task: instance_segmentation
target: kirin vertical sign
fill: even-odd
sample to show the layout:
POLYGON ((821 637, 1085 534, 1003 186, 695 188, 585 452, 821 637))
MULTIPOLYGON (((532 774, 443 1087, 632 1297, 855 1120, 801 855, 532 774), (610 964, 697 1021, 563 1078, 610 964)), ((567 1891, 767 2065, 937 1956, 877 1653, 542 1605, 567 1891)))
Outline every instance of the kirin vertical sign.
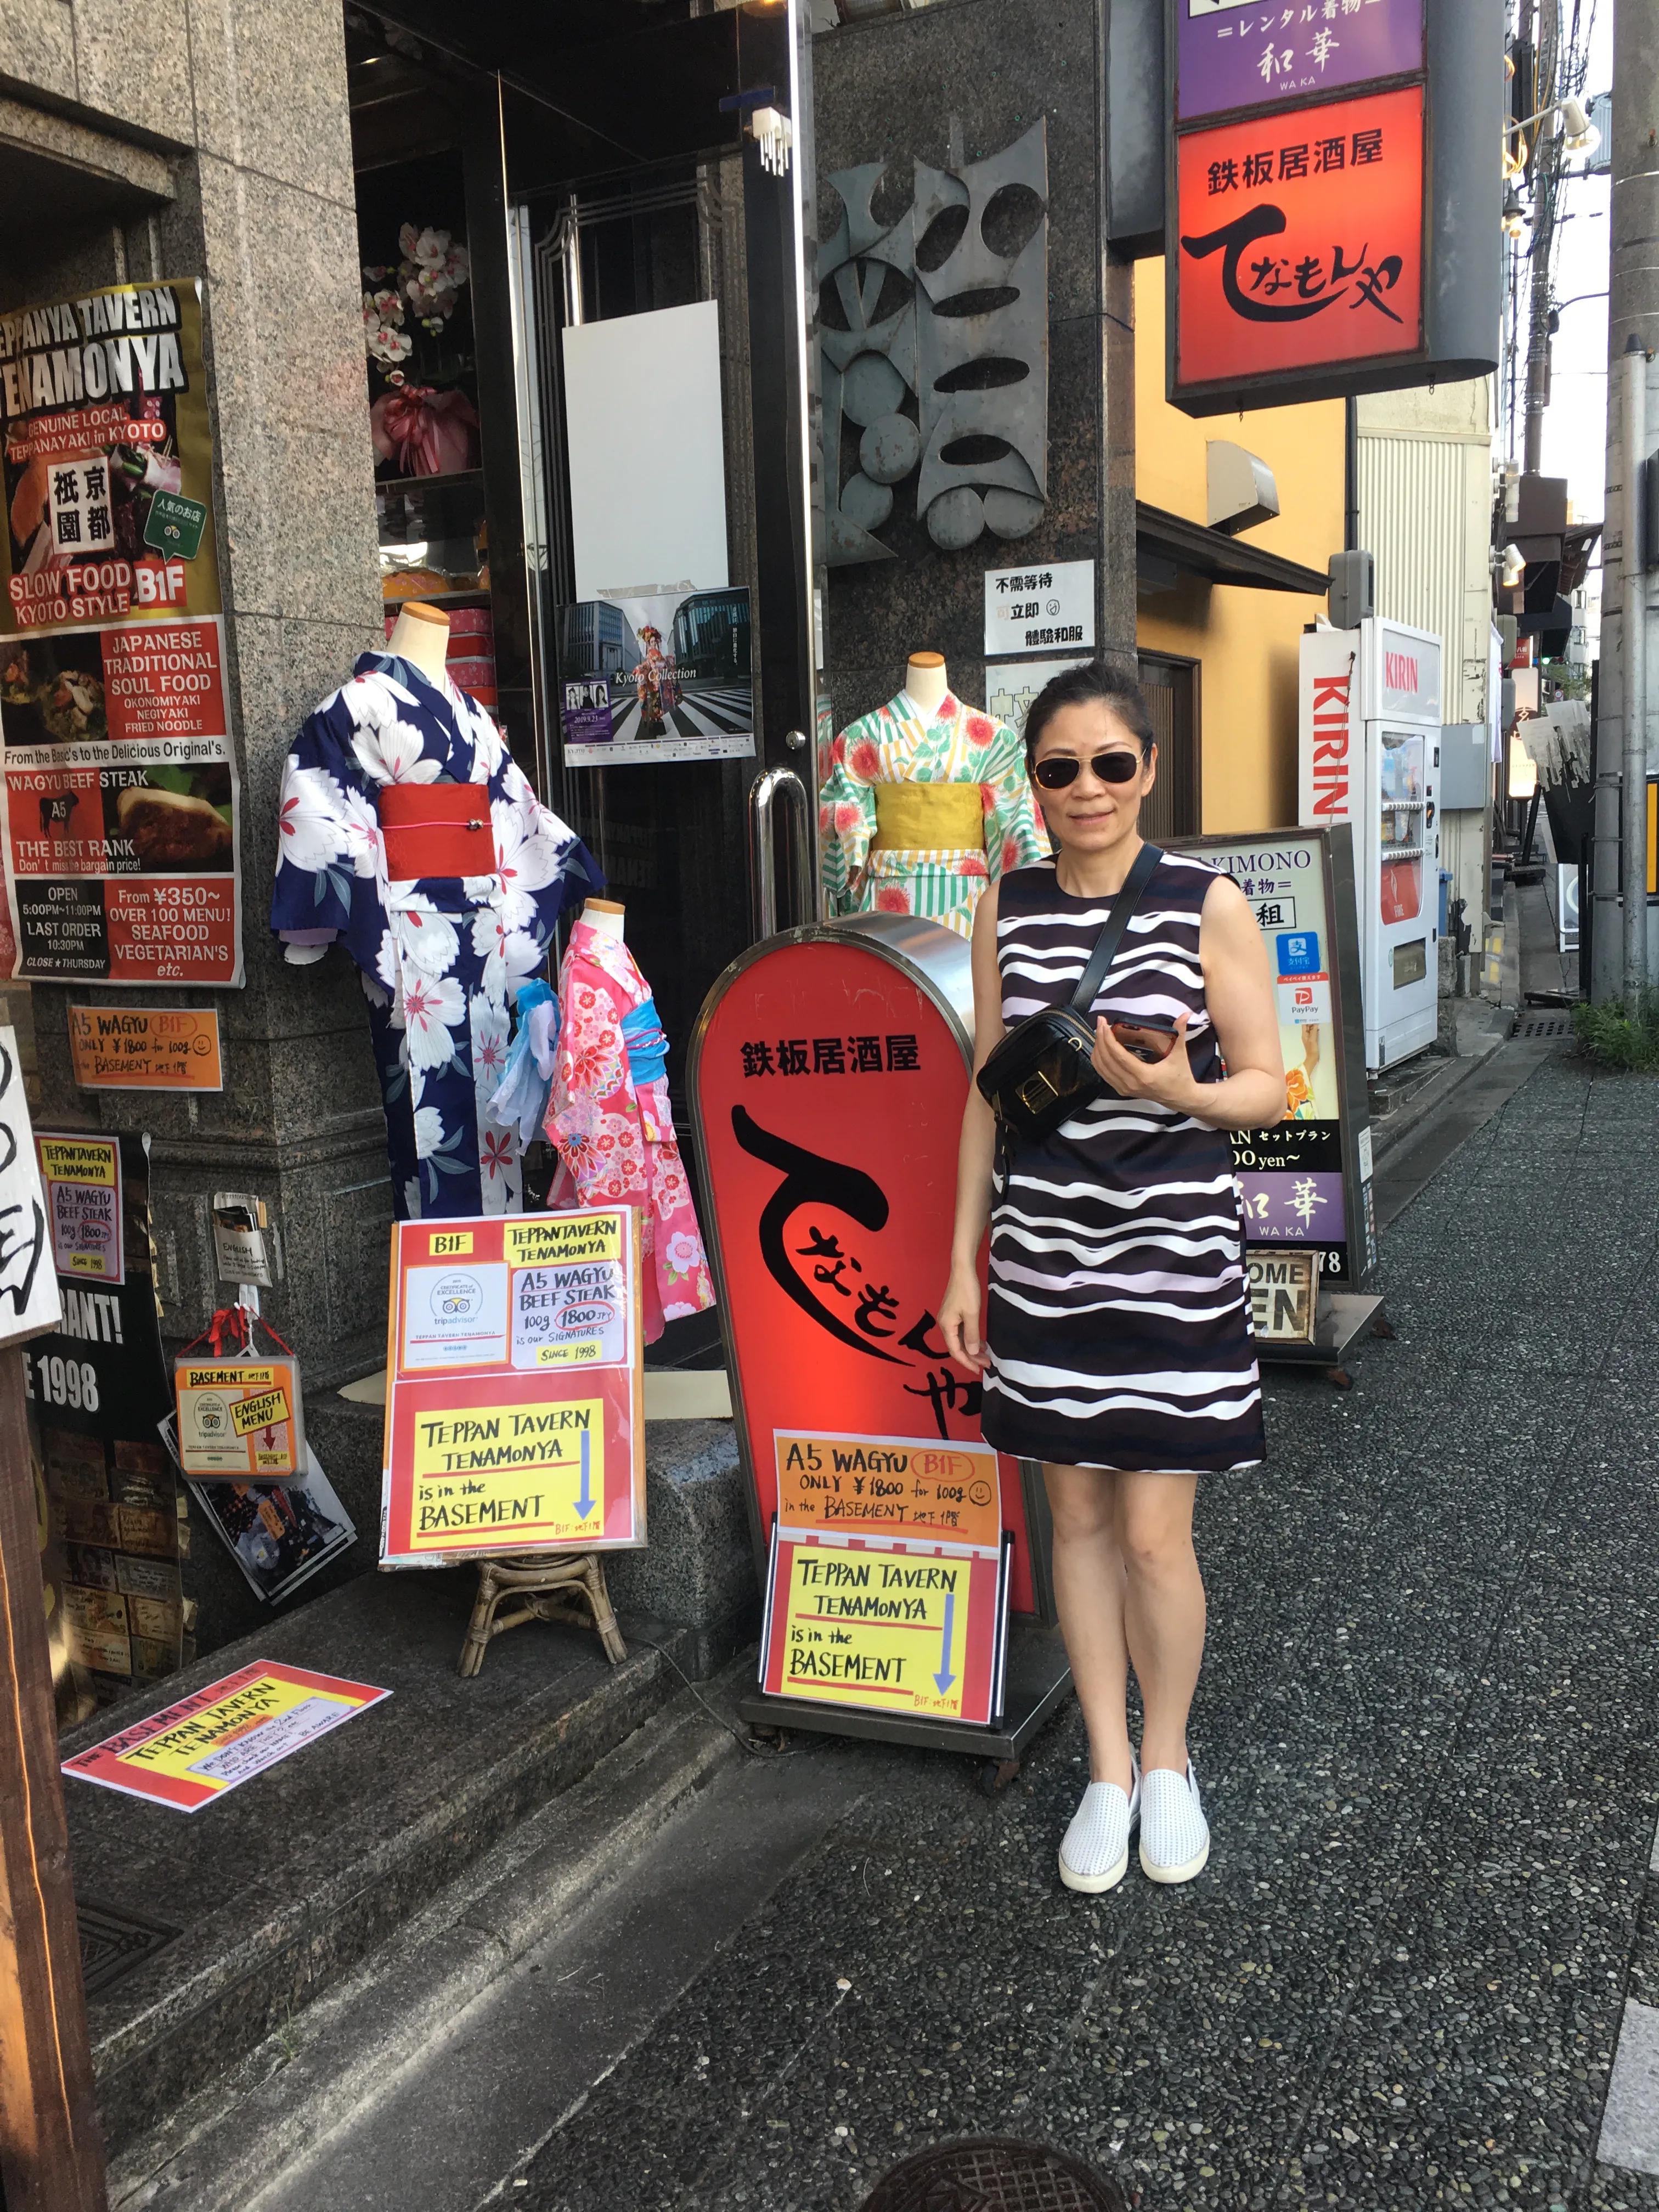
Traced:
POLYGON ((1425 0, 1305 0, 1266 8, 1256 0, 1169 0, 1166 50, 1171 127, 1165 208, 1169 398, 1194 416, 1474 376, 1495 366, 1501 317, 1497 163, 1489 157, 1502 123, 1503 22, 1498 0, 1461 0, 1457 8, 1425 9, 1425 0))

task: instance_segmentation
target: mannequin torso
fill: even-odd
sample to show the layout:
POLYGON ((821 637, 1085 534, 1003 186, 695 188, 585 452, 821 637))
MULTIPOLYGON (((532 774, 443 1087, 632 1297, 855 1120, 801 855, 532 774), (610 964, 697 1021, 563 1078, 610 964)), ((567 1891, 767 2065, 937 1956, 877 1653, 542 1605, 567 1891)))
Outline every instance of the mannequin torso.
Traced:
POLYGON ((949 692, 948 673, 943 655, 928 650, 912 654, 907 664, 903 690, 926 721, 933 720, 949 692))
POLYGON ((584 902, 580 918, 597 932, 618 943, 624 940, 624 908, 620 903, 608 900, 590 898, 584 902))
POLYGON ((447 614, 419 602, 405 602, 400 610, 386 648, 392 656, 405 659, 441 690, 445 678, 450 625, 447 614))
POLYGON ((1035 864, 1047 855, 1026 774, 1023 742, 1014 732, 958 700, 951 690, 944 656, 930 649, 909 656, 901 693, 840 732, 820 794, 824 884, 836 909, 916 914, 968 935, 980 891, 1006 869, 1035 864))

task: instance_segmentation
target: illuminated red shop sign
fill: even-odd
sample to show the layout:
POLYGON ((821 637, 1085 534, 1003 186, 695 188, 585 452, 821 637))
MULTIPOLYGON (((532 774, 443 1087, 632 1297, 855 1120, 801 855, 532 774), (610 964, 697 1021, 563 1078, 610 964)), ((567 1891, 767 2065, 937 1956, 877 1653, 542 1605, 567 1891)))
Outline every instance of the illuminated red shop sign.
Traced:
POLYGON ((1169 276, 1175 291, 1172 397, 1197 412, 1237 403, 1237 393, 1259 379, 1261 400, 1307 396, 1282 381, 1307 371, 1419 356, 1424 343, 1424 89, 1416 86, 1243 119, 1185 133, 1176 140, 1178 234, 1169 276))

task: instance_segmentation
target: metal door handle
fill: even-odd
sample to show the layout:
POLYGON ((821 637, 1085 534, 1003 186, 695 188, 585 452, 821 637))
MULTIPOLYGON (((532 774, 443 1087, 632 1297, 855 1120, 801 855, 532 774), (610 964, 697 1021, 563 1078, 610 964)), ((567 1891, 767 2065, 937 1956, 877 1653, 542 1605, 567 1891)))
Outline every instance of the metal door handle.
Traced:
POLYGON ((805 785, 793 769, 779 766, 768 769, 757 778, 750 791, 748 817, 751 928, 756 941, 778 933, 779 924, 772 809, 781 792, 786 795, 791 817, 791 851, 794 898, 803 903, 811 878, 809 845, 809 802, 805 785))

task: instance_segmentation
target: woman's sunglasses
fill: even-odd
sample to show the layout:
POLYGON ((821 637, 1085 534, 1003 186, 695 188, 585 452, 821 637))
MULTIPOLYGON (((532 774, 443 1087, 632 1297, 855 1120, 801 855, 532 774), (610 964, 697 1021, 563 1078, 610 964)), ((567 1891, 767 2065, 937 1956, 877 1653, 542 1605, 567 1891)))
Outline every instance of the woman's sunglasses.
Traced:
MULTIPOLYGON (((1119 749, 1093 756, 1089 764, 1097 778, 1105 783, 1123 784, 1133 780, 1141 770, 1142 762, 1139 753, 1119 749)), ((1036 763, 1031 772, 1036 782, 1047 790, 1060 790, 1076 781, 1083 763, 1076 757, 1053 755, 1036 763)))

